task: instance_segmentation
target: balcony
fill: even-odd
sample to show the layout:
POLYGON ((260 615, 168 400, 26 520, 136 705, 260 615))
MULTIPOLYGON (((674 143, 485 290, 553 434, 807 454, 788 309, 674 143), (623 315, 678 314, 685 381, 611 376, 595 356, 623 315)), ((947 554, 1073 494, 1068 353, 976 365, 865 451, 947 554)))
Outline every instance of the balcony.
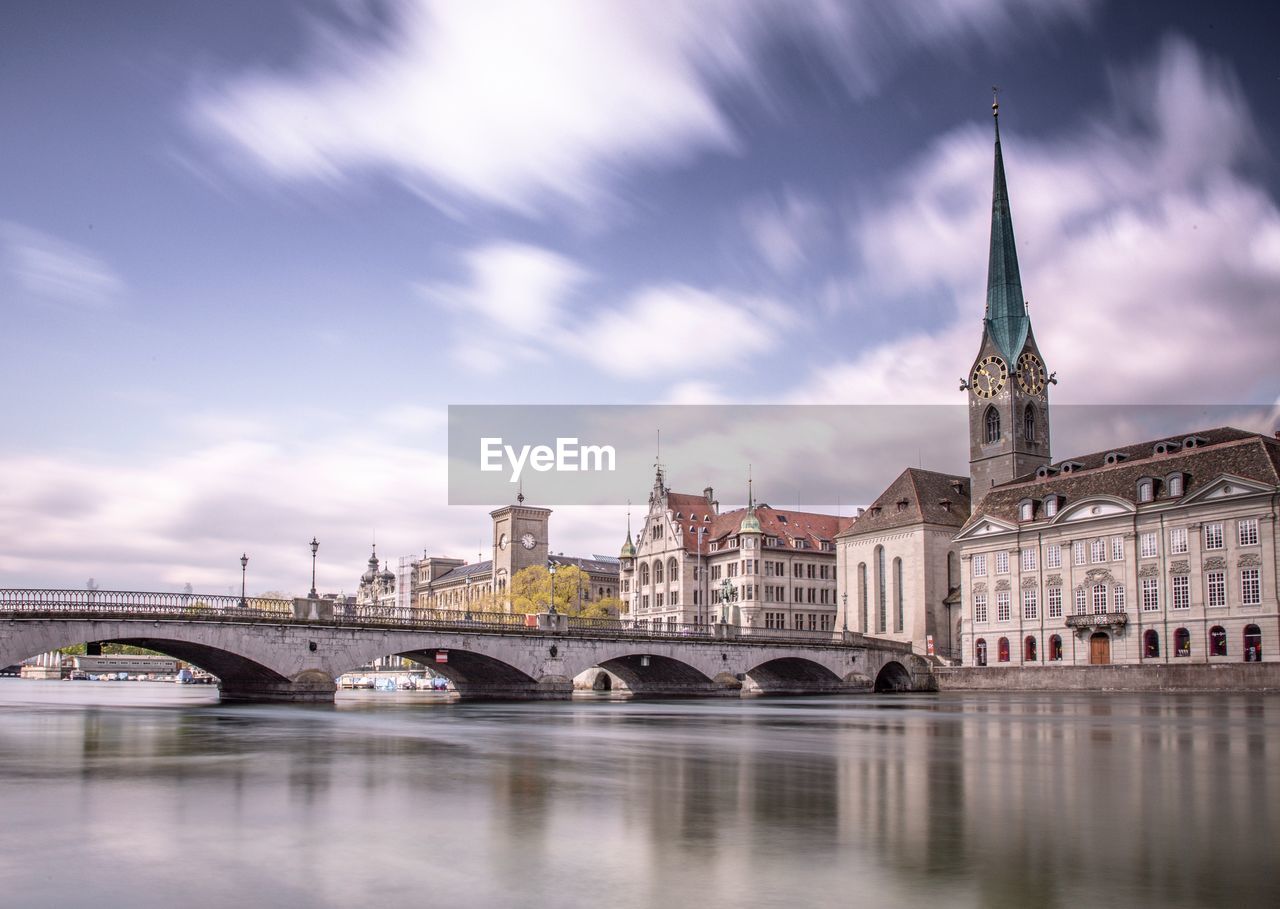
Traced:
POLYGON ((1127 612, 1111 612, 1100 614, 1087 614, 1071 615, 1066 618, 1067 627, 1080 631, 1122 628, 1127 625, 1127 612))

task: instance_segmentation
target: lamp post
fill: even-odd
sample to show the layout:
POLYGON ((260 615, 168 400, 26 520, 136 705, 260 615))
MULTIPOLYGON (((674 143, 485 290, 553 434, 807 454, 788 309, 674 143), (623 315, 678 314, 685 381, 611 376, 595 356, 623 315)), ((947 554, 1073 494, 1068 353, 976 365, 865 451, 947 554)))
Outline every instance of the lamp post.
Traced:
POLYGON ((316 555, 319 545, 317 539, 313 536, 310 546, 313 561, 312 572, 312 582, 309 597, 315 600, 318 596, 316 588, 316 555))
POLYGON ((242 590, 241 599, 239 605, 242 609, 247 606, 245 592, 248 557, 247 553, 242 555, 240 562, 242 566, 242 590))
POLYGON ((848 595, 847 591, 842 594, 842 631, 846 636, 848 633, 847 607, 848 599, 848 595))
POLYGON ((555 563, 549 561, 548 566, 548 570, 550 578, 550 597, 549 614, 553 616, 557 615, 557 612, 554 600, 554 579, 556 571, 556 567, 555 563))
POLYGON ((464 621, 471 622, 472 618, 470 607, 471 594, 470 594, 472 579, 469 574, 465 580, 465 601, 464 621))

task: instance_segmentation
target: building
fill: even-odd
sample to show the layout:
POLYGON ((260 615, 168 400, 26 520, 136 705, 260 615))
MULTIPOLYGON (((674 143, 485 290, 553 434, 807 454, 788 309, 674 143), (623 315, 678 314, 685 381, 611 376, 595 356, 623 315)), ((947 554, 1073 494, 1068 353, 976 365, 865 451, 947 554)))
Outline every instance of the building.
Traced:
POLYGON ((722 513, 710 487, 700 495, 673 492, 666 487, 664 470, 657 470, 647 512, 634 542, 630 526, 621 553, 621 598, 632 621, 642 626, 704 624, 722 620, 749 627, 833 631, 837 629, 836 535, 853 521, 832 515, 777 509, 756 502, 749 491, 747 507, 722 513))
POLYGON ((909 467, 837 538, 840 602, 848 617, 842 616, 842 626, 867 635, 912 643, 919 652, 958 660, 960 654, 959 563, 951 541, 970 516, 970 478, 909 467))
POLYGON ((1055 462, 1051 459, 1048 390, 1055 380, 1041 359, 1022 294, 997 122, 991 241, 985 328, 969 379, 961 385, 968 395, 972 510, 954 542, 960 558, 962 617, 960 638, 963 661, 973 666, 1148 664, 1275 660, 1279 639, 1275 521, 1280 501, 1280 441, 1230 427, 1161 438, 1055 462))
POLYGON ((396 594, 396 576, 387 565, 380 571, 375 545, 372 550, 367 569, 360 579, 355 600, 355 607, 376 607, 384 609, 390 609, 399 605, 396 594))
POLYGON ((414 607, 422 609, 464 610, 469 608, 510 609, 510 602, 507 596, 511 579, 524 568, 552 564, 576 566, 588 574, 591 583, 583 589, 583 602, 617 597, 619 590, 619 566, 616 560, 600 557, 590 558, 551 553, 549 549, 549 521, 551 509, 525 505, 521 494, 516 505, 506 506, 491 512, 491 559, 469 563, 461 559, 425 556, 412 564, 412 587, 410 599, 414 607))

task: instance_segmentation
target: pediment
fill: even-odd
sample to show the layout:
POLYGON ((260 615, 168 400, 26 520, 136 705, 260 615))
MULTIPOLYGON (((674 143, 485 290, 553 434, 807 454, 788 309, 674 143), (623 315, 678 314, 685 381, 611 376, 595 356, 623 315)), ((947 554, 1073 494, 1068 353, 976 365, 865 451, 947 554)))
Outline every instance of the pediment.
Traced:
POLYGON ((956 541, 970 540, 996 534, 1012 532, 1016 530, 1016 525, 994 518, 983 516, 978 522, 955 537, 956 541))
POLYGON ((1054 524, 1068 523, 1095 519, 1124 514, 1131 514, 1136 510, 1133 504, 1122 499, 1110 496, 1092 496, 1061 509, 1053 521, 1054 524))
POLYGON ((1215 479, 1191 495, 1186 497, 1185 502, 1196 502, 1233 498, 1243 496, 1271 493, 1272 489, 1253 480, 1246 480, 1232 475, 1224 475, 1215 479))

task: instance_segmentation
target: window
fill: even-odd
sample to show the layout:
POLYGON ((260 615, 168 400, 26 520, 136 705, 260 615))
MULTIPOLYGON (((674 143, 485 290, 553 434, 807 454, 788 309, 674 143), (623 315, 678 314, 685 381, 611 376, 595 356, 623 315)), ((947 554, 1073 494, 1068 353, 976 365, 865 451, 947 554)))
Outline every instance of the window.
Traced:
POLYGON ((996 557, 995 561, 996 567, 996 574, 1009 574, 1009 553, 1005 551, 996 552, 996 557))
POLYGON ((1243 633, 1244 649, 1244 658, 1246 662, 1260 662, 1262 658, 1262 639, 1260 627, 1255 624, 1250 624, 1245 626, 1243 633))
POLYGON ((1022 571, 1034 571, 1037 567, 1037 551, 1029 548, 1022 551, 1022 571))
POLYGON ((867 567, 865 563, 859 563, 857 571, 858 581, 858 602, 861 619, 860 630, 864 632, 869 631, 868 622, 868 599, 867 576, 867 567))
POLYGON ((1174 528, 1170 530, 1170 550, 1171 554, 1186 554, 1188 551, 1188 534, 1186 528, 1174 528))
POLYGON ((1037 642, 1035 636, 1026 636, 1024 643, 1024 663, 1033 663, 1037 661, 1037 642))
POLYGON ((660 592, 655 595, 655 607, 659 609, 663 608, 664 604, 664 594, 660 592))
POLYGON ((1113 607, 1116 612, 1124 612, 1127 606, 1126 591, 1123 586, 1117 585, 1112 589, 1113 597, 1113 607))
POLYGON ((1226 607, 1226 594, 1225 571, 1211 571, 1206 574, 1207 586, 1207 607, 1226 607))
POLYGON ((649 609, 649 594, 644 594, 641 598, 641 609, 649 609))
POLYGON ((1159 580, 1156 578, 1144 578, 1141 582, 1141 593, 1142 597, 1141 608, 1143 612, 1153 612, 1159 610, 1159 580))
POLYGON ((1058 506, 1058 500, 1056 496, 1050 496, 1045 501, 1045 513, 1047 517, 1052 517, 1057 514, 1058 506))
POLYGON ((1074 593, 1075 607, 1075 614, 1082 615, 1086 613, 1086 609, 1087 595, 1085 590, 1082 586, 1076 588, 1074 593))
POLYGON ((1073 560, 1075 565, 1084 565, 1086 561, 1086 549, 1084 541, 1075 541, 1073 544, 1073 560))
POLYGON ((1226 631, 1220 626, 1213 626, 1209 632, 1209 652, 1210 656, 1224 656, 1228 655, 1226 631))
POLYGON ((1142 558, 1154 558, 1157 554, 1157 535, 1153 532, 1145 532, 1140 535, 1140 554, 1142 558))
POLYGON ((1138 501, 1142 503, 1147 503, 1152 501, 1154 497, 1154 485, 1152 480, 1143 480, 1138 485, 1138 501))
POLYGON ((1172 609, 1188 609, 1190 606, 1190 595, 1189 575, 1181 574, 1183 575, 1174 575, 1171 580, 1172 582, 1172 609))
POLYGON ((1049 618, 1061 618, 1063 606, 1062 599, 1062 588, 1059 586, 1050 586, 1047 593, 1048 613, 1049 618))
POLYGON ((1009 662, 1010 658, 1010 646, 1008 637, 1001 637, 998 642, 998 662, 1009 662))
POLYGON ((895 558, 893 563, 894 573, 895 601, 895 629, 898 633, 904 630, 904 603, 902 562, 901 558, 895 558))
POLYGON ((987 644, 985 639, 980 638, 975 641, 974 650, 974 661, 977 666, 987 666, 987 644))
POLYGON ((1095 539, 1090 544, 1090 561, 1093 563, 1100 563, 1106 561, 1106 542, 1102 539, 1095 539))
POLYGON ((664 581, 664 573, 663 564, 660 560, 653 563, 653 576, 655 584, 662 584, 664 581))
POLYGON ((678 579, 678 564, 675 558, 668 559, 668 567, 667 574, 669 582, 676 582, 678 579))
POLYGON ((1111 546, 1111 559, 1114 561, 1122 561, 1124 558, 1124 544, 1123 537, 1112 537, 1111 546))
POLYGON ((1038 619, 1038 591, 1035 589, 1026 589, 1022 591, 1023 609, 1023 619, 1038 619))
POLYGON ((1218 550, 1224 548, 1224 542, 1223 525, 1219 523, 1204 524, 1204 548, 1207 550, 1218 550))
POLYGON ((1245 606, 1257 606, 1261 604, 1260 581, 1260 570, 1255 567, 1241 570, 1241 604, 1245 606))
POLYGON ((997 591, 996 596, 997 622, 1008 622, 1011 617, 1011 596, 1009 591, 997 591))
POLYGON ((1031 521, 1034 516, 1034 503, 1029 500, 1021 502, 1019 506, 1020 520, 1025 521, 1031 521))
POLYGON ((639 575, 639 584, 642 586, 648 586, 650 582, 650 571, 648 563, 641 563, 639 575))
POLYGON ((985 554, 975 554, 972 558, 972 575, 975 577, 985 577, 987 574, 987 562, 985 554))
POLYGON ((1036 412, 1033 404, 1028 403, 1024 411, 1023 418, 1023 430, 1024 438, 1029 441, 1034 441, 1036 433, 1036 412))
POLYGON ((1160 654, 1159 647, 1159 636, 1156 630, 1152 629, 1148 629, 1143 636, 1143 657, 1147 659, 1158 658, 1160 654))
POLYGON ((989 406, 986 412, 985 419, 985 443, 995 443, 1000 441, 1000 417, 998 412, 994 406, 989 406))
POLYGON ((1062 640, 1060 635, 1055 634, 1050 637, 1049 642, 1048 657, 1049 661, 1060 661, 1063 659, 1062 640))
POLYGON ((1174 657, 1189 657, 1191 654, 1191 641, 1190 632, 1184 627, 1180 627, 1175 630, 1174 635, 1174 657))
POLYGON ((1052 544, 1047 547, 1046 552, 1046 567, 1051 569, 1056 568, 1060 568, 1062 563, 1061 558, 1061 546, 1057 544, 1052 544))
POLYGON ((1167 492, 1169 496, 1174 497, 1183 495, 1183 476, 1180 474, 1174 474, 1169 477, 1167 481, 1167 492))
POLYGON ((1258 544, 1258 521, 1255 517, 1248 519, 1243 519, 1238 522, 1238 541, 1240 546, 1250 546, 1258 544))
POLYGON ((1102 614, 1106 614, 1108 610, 1108 593, 1106 584, 1098 584, 1093 586, 1092 591, 1092 611, 1094 615, 1102 614))
POLYGON ((877 564, 877 609, 878 613, 877 630, 882 633, 887 630, 887 588, 885 552, 882 546, 876 546, 875 553, 877 564))
POLYGON ((974 621, 977 623, 986 623, 988 620, 987 603, 987 595, 984 593, 976 593, 974 596, 974 621))
POLYGON ((679 594, 678 590, 674 590, 670 592, 669 599, 670 605, 674 607, 675 606, 679 605, 679 594))

